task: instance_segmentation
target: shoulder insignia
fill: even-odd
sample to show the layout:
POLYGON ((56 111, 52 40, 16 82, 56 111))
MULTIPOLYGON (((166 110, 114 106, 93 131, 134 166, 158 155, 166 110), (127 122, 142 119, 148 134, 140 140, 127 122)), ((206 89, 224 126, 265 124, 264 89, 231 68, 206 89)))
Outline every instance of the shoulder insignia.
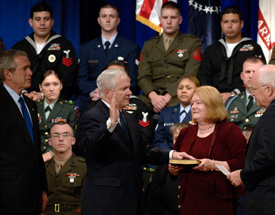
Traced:
POLYGON ((66 103, 71 104, 76 104, 71 100, 67 101, 65 101, 66 103))
POLYGON ((76 111, 76 115, 79 119, 80 117, 80 115, 79 108, 80 107, 76 106, 74 107, 74 111, 76 111))
POLYGON ((202 59, 201 47, 200 49, 200 47, 198 48, 197 49, 193 51, 193 58, 199 61, 203 60, 202 59))

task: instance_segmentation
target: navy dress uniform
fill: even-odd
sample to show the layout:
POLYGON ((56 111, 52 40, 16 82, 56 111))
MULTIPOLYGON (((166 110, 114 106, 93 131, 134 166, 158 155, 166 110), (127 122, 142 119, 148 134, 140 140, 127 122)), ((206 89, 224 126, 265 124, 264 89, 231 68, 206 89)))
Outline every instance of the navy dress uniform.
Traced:
POLYGON ((47 193, 48 197, 48 201, 46 209, 44 212, 45 215, 51 215, 55 214, 64 215, 71 215, 80 214, 81 210, 81 199, 82 189, 86 176, 87 171, 85 159, 72 154, 71 158, 67 161, 57 174, 55 168, 54 160, 53 158, 45 162, 47 180, 48 184, 48 191, 47 193))
POLYGON ((248 129, 253 129, 258 121, 260 117, 261 117, 265 110, 264 108, 257 106, 256 102, 254 102, 252 107, 247 112, 247 102, 246 95, 247 94, 243 93, 227 99, 225 104, 227 112, 228 112, 229 116, 228 122, 231 122, 235 124, 240 127, 241 130, 244 131, 248 129))
POLYGON ((36 101, 38 112, 38 116, 39 124, 41 139, 41 148, 42 154, 43 154, 49 151, 53 151, 51 146, 48 144, 48 140, 50 137, 50 130, 54 124, 60 121, 62 121, 66 122, 73 128, 74 134, 75 135, 76 135, 77 123, 79 118, 78 117, 78 107, 74 105, 75 104, 71 101, 64 100, 60 98, 59 98, 55 104, 49 115, 47 119, 46 120, 45 113, 44 104, 44 100, 45 99, 36 101))

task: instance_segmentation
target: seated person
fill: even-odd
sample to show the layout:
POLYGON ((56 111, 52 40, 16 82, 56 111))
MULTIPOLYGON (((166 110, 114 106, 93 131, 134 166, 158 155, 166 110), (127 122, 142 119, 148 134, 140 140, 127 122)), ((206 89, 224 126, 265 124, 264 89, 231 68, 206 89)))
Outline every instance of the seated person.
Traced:
POLYGON ((41 149, 43 156, 44 161, 51 159, 53 155, 52 147, 48 144, 48 140, 50 136, 50 130, 55 123, 62 121, 69 123, 73 129, 75 135, 77 126, 78 118, 78 109, 72 101, 63 100, 63 99, 59 97, 62 88, 62 84, 58 74, 52 70, 46 70, 42 75, 40 81, 39 88, 40 86, 40 91, 44 94, 45 98, 41 100, 36 101, 38 112, 39 125, 41 137, 41 149))
MULTIPOLYGON (((148 210, 151 215, 163 215, 167 214, 172 215, 180 215, 180 207, 176 203, 178 198, 179 192, 179 186, 181 178, 180 176, 175 180, 170 179, 169 171, 168 173, 167 169, 168 165, 162 165, 157 167, 153 175, 150 192, 148 198, 148 210)), ((173 136, 173 142, 174 144, 182 128, 185 128, 191 125, 186 122, 182 123, 176 124, 170 128, 170 131, 173 136)))
POLYGON ((262 59, 254 56, 247 58, 243 65, 243 69, 240 76, 246 88, 244 93, 239 94, 234 97, 231 97, 227 99, 225 104, 227 112, 228 112, 229 116, 228 122, 231 122, 239 126, 248 141, 252 131, 259 119, 264 112, 264 108, 257 106, 257 105, 253 96, 251 96, 251 79, 254 72, 256 70, 261 66, 265 64, 262 59))
POLYGON ((52 146, 54 154, 53 158, 46 162, 45 163, 46 169, 46 173, 48 185, 48 193, 47 191, 48 201, 47 206, 45 212, 44 210, 44 215, 60 214, 61 215, 80 214, 80 210, 82 189, 86 176, 87 170, 85 160, 84 158, 77 157, 72 151, 72 145, 74 145, 76 140, 73 134, 73 130, 71 126, 67 123, 61 121, 57 123, 51 128, 50 133, 51 137, 49 140, 49 144, 52 146))
POLYGON ((194 92, 196 88, 201 85, 196 77, 187 75, 188 76, 184 76, 179 80, 177 88, 177 96, 180 102, 178 105, 170 107, 163 109, 160 113, 159 119, 155 131, 155 136, 154 145, 164 149, 173 149, 173 138, 170 132, 170 127, 181 122, 188 122, 192 120, 191 113, 190 108, 191 110, 191 100, 194 92))

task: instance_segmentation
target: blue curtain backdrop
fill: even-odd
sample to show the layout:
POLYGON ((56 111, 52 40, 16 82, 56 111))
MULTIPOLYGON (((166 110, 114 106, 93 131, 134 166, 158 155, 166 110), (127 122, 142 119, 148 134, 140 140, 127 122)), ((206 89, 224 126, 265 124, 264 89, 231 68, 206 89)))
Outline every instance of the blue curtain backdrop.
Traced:
MULTIPOLYGON (((119 7, 121 22, 117 29, 121 35, 139 44, 142 49, 144 41, 152 37, 156 36, 156 32, 152 30, 148 27, 140 23, 135 20, 135 6, 136 4, 134 0, 51 0, 44 0, 53 7, 53 17, 55 21, 54 23, 53 30, 62 35, 73 43, 78 55, 80 44, 81 44, 97 37, 100 35, 100 28, 97 22, 98 11, 101 6, 107 3, 112 3, 119 7)), ((31 6, 40 1, 36 0, 0 0, 0 36, 4 41, 6 45, 6 49, 10 49, 18 40, 21 40, 32 32, 32 28, 28 24, 29 15, 31 6)), ((240 6, 244 14, 244 27, 242 32, 256 41, 257 31, 258 7, 258 0, 221 0, 222 9, 230 5, 240 6)), ((183 22, 180 26, 180 30, 186 34, 188 31, 188 2, 191 0, 178 0, 179 5, 180 5, 183 18, 183 22)), ((196 28, 200 28, 199 24, 196 28)))

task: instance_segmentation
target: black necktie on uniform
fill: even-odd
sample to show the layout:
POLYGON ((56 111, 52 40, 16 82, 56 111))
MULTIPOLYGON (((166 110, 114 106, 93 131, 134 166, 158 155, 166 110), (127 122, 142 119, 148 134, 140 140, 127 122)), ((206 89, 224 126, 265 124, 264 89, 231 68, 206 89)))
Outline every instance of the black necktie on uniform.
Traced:
POLYGON ((47 111, 51 111, 51 109, 48 105, 45 109, 45 114, 47 111))
MULTIPOLYGON (((182 115, 183 113, 185 113, 185 116, 183 119, 180 123, 182 123, 184 121, 184 119, 186 117, 186 111, 184 110, 182 112, 180 112, 180 116, 182 115)), ((180 117, 181 118, 181 117, 180 117)))
POLYGON ((247 112, 250 110, 253 105, 253 96, 250 95, 249 97, 249 101, 247 105, 247 112))
POLYGON ((107 40, 104 44, 106 48, 105 49, 105 53, 107 56, 110 49, 109 46, 110 46, 110 42, 108 41, 107 40))
POLYGON ((130 142, 132 142, 130 140, 130 136, 128 128, 124 115, 122 111, 120 111, 120 118, 119 116, 120 120, 120 124, 125 134, 130 142))

